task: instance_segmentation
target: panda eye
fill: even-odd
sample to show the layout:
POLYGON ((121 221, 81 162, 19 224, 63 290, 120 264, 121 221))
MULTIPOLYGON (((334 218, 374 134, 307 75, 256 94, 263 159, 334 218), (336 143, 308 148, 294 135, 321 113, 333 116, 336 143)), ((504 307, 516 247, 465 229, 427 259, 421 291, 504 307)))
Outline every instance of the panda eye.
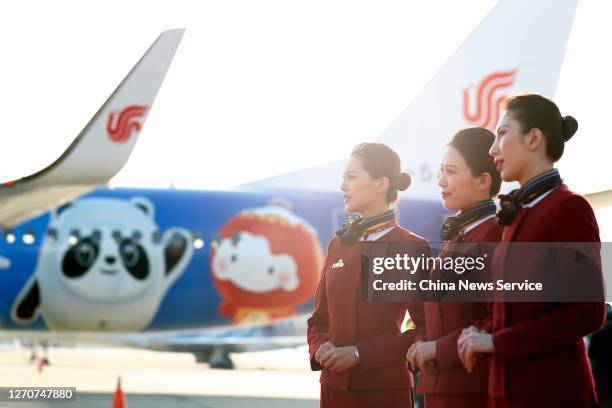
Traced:
POLYGON ((232 253, 231 259, 230 257, 231 262, 236 262, 237 260, 237 255, 233 254, 232 253))
POLYGON ((92 245, 86 242, 81 242, 78 246, 75 253, 75 257, 78 265, 83 268, 88 268, 91 264, 95 256, 95 250, 92 245))
POLYGON ((121 254, 124 261, 127 267, 130 268, 136 266, 139 260, 139 253, 138 249, 135 244, 130 243, 126 243, 121 248, 121 254))
POLYGON ((269 267, 268 270, 268 274, 270 274, 270 275, 274 273, 274 267, 269 267))

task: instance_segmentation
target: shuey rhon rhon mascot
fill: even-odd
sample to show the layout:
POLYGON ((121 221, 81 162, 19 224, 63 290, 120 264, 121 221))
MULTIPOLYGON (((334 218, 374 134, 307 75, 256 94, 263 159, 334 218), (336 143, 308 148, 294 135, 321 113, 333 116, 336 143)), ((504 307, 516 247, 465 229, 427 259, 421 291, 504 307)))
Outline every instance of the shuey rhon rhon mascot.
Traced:
POLYGON ((215 284, 222 298, 222 302, 219 308, 221 314, 232 319, 235 324, 253 322, 266 322, 276 318, 287 317, 295 314, 295 308, 309 299, 314 293, 319 279, 322 262, 322 254, 320 242, 314 228, 287 209, 279 206, 268 206, 245 210, 233 217, 221 227, 218 240, 214 242, 211 251, 211 273, 215 284))
POLYGON ((191 234, 182 228, 170 228, 161 234, 154 220, 154 206, 146 198, 136 197, 129 200, 106 198, 88 198, 75 201, 52 212, 46 235, 42 242, 35 272, 22 289, 15 301, 12 310, 12 317, 17 323, 27 324, 32 322, 41 314, 48 328, 53 330, 116 331, 138 331, 144 329, 153 319, 167 291, 186 268, 191 259, 193 251, 191 234))

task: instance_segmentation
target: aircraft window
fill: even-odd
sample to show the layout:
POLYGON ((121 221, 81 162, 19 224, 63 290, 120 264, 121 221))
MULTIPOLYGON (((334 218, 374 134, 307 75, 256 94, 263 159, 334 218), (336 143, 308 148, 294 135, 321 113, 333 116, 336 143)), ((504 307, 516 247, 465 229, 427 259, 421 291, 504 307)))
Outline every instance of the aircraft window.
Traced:
POLYGON ((15 235, 11 232, 7 232, 5 236, 5 239, 8 244, 10 244, 14 243, 16 239, 15 235))
POLYGON ((35 234, 33 230, 29 229, 27 230, 26 230, 22 236, 22 240, 24 244, 30 245, 34 243, 35 241, 35 234))
POLYGON ((194 233, 193 238, 193 245, 195 249, 200 249, 204 247, 205 243, 203 238, 201 234, 199 233, 194 233))

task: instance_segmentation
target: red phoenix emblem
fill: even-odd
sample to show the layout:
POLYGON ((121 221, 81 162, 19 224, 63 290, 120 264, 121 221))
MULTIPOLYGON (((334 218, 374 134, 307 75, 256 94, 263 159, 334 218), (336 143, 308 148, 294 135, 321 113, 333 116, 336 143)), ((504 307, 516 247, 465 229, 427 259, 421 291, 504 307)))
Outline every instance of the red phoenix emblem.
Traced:
POLYGON ((108 118, 107 127, 107 132, 111 140, 115 142, 120 143, 127 141, 131 135, 133 130, 140 131, 141 125, 139 119, 143 117, 148 107, 144 105, 130 105, 122 110, 118 115, 117 119, 115 121, 115 112, 111 112, 108 118))
POLYGON ((473 86, 466 87, 463 91, 463 113, 466 120, 470 125, 475 126, 484 127, 494 132, 497 123, 499 119, 500 106, 506 95, 499 95, 500 91, 513 85, 515 80, 516 69, 510 71, 496 72, 490 74, 483 79, 478 86, 474 95, 473 86), (475 96, 475 101, 471 101, 473 96, 475 96))

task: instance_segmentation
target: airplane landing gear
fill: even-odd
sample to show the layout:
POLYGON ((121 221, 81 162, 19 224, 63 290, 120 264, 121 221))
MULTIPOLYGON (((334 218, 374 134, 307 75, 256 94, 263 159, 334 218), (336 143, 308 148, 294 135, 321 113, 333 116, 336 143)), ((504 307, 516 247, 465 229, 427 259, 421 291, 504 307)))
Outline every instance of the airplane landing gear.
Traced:
POLYGON ((229 356, 229 353, 224 347, 218 346, 213 349, 213 350, 209 360, 209 365, 211 368, 224 369, 233 369, 234 365, 229 356))
POLYGON ((48 356, 48 346, 47 342, 43 342, 41 343, 42 353, 42 359, 45 366, 49 366, 50 364, 48 356))
POLYGON ((40 343, 32 343, 30 346, 31 353, 29 359, 30 363, 36 362, 40 359, 42 360, 45 366, 49 366, 50 364, 48 356, 48 345, 45 341, 40 343), (37 349, 37 345, 38 347, 40 349, 37 349))
POLYGON ((211 353, 212 355, 212 350, 208 349, 206 350, 199 351, 195 351, 192 353, 195 357, 197 363, 208 363, 210 359, 211 353))

